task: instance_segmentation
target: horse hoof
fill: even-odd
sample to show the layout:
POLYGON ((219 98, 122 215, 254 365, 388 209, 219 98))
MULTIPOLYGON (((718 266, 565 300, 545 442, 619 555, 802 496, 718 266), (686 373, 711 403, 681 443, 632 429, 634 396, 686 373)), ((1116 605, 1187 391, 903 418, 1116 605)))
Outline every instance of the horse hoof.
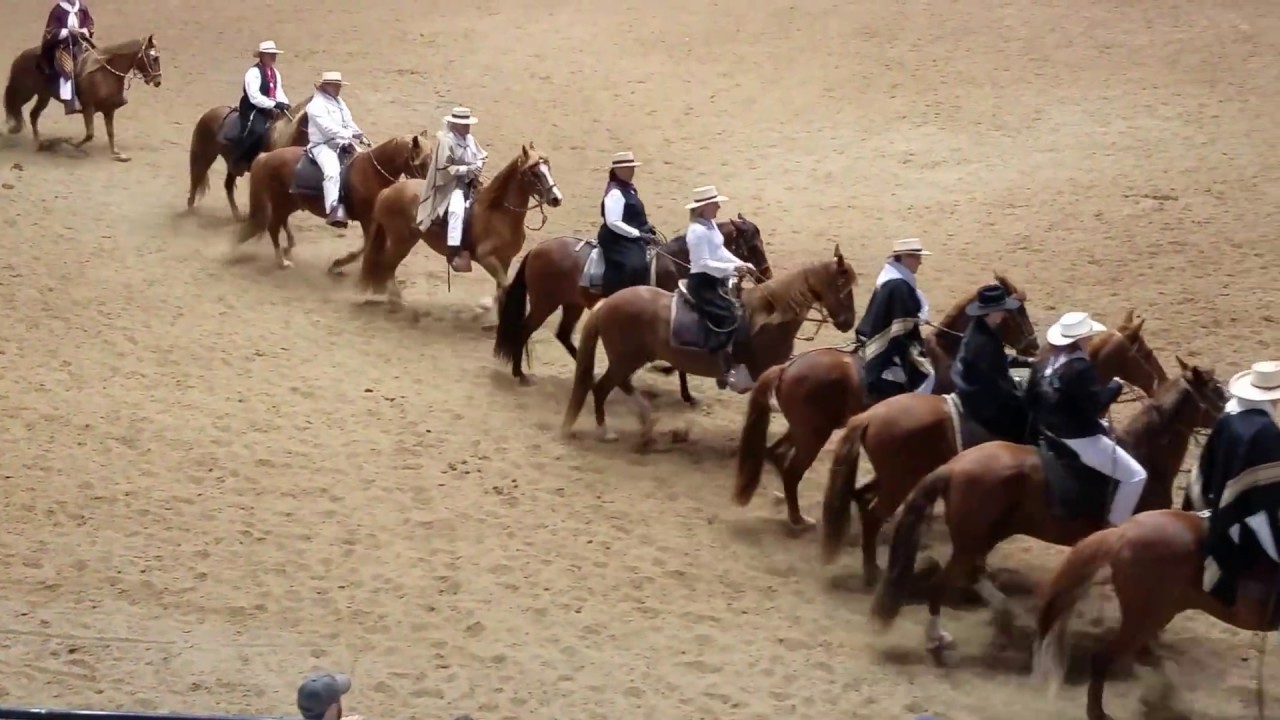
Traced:
POLYGON ((329 275, 337 277, 341 277, 345 275, 345 271, 336 263, 332 263, 327 270, 329 275))
POLYGON ((115 153, 112 158, 117 162, 126 163, 131 161, 131 157, 122 153, 115 153))
POLYGON ((607 443, 613 443, 619 441, 619 436, 613 432, 605 430, 607 431, 602 431, 597 434, 597 438, 600 442, 607 443))
POLYGON ((522 375, 516 378, 517 382, 520 387, 529 387, 535 384, 533 379, 527 375, 522 375))
POLYGON ((292 268, 294 264, 290 260, 282 259, 279 264, 279 268, 282 270, 286 270, 292 268))
POLYGON ((688 406, 697 408, 701 405, 700 400, 691 396, 686 398, 682 398, 683 402, 685 402, 688 406))

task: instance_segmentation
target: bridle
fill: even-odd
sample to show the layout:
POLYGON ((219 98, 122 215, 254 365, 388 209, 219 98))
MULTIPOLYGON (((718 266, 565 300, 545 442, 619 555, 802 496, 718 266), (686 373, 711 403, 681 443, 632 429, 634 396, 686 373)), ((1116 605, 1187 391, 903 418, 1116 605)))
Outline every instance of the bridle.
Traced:
POLYGON ((162 78, 162 71, 155 68, 151 61, 153 52, 158 60, 158 50, 145 38, 141 38, 141 47, 131 63, 127 71, 121 72, 110 65, 109 58, 99 53, 96 44, 85 42, 86 46, 100 62, 102 66, 117 76, 125 80, 125 90, 130 89, 132 79, 139 78, 149 85, 152 80, 158 80, 162 78), (140 59, 144 69, 138 69, 140 59))
POLYGON ((521 169, 520 174, 521 182, 533 184, 537 192, 529 193, 532 204, 524 208, 513 207, 503 199, 503 206, 510 210, 527 213, 531 210, 536 210, 541 214, 540 223, 536 228, 525 224, 527 230, 536 232, 541 230, 547 224, 548 216, 545 210, 545 205, 557 187, 557 183, 552 179, 548 185, 546 178, 551 176, 549 169, 549 162, 544 158, 540 158, 537 162, 521 169), (541 167, 548 169, 545 175, 540 171, 541 167))
MULTIPOLYGON (((399 181, 400 176, 393 176, 379 164, 374 153, 376 146, 366 139, 370 146, 365 152, 373 166, 388 180, 394 183, 399 181)), ((424 179, 424 174, 420 174, 415 163, 413 161, 413 150, 411 144, 407 151, 406 160, 406 170, 400 175, 412 179, 424 179)))

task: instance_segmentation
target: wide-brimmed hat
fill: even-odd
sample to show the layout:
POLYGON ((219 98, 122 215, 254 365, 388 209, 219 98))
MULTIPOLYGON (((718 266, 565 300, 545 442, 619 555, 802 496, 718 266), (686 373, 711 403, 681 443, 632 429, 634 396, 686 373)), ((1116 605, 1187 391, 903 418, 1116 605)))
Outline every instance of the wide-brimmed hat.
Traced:
POLYGON ((1046 338, 1049 344, 1060 347, 1070 345, 1080 340, 1106 331, 1106 327, 1102 324, 1093 320, 1088 313, 1076 311, 1066 313, 1047 331, 1046 338))
POLYGON ((326 71, 321 74, 320 80, 316 83, 317 85, 328 84, 333 84, 342 86, 349 85, 343 79, 342 73, 337 71, 326 71))
POLYGON ((1022 306, 1022 302, 1009 296, 1007 290, 999 284, 992 284, 982 287, 977 294, 975 300, 966 306, 966 313, 971 316, 980 316, 1001 311, 1011 311, 1016 310, 1022 306))
POLYGON ((1227 385, 1227 389, 1230 394, 1238 398, 1255 401, 1273 401, 1280 400, 1280 362, 1274 361, 1261 361, 1253 364, 1250 369, 1237 374, 1230 379, 1227 385))
POLYGON ((710 204, 715 203, 720 203, 728 201, 728 197, 720 195, 714 185, 700 187, 693 189, 693 201, 685 206, 686 209, 690 210, 710 204))
POLYGON ((929 256, 933 254, 923 248, 922 241, 918 238, 911 238, 894 241, 892 251, 888 256, 891 257, 898 255, 908 255, 929 256))
POLYGON ((611 165, 611 169, 634 167, 642 166, 642 163, 635 160, 634 154, 630 151, 616 152, 612 158, 611 165))
POLYGON ((273 40, 267 40, 259 43, 257 50, 254 54, 255 57, 264 54, 268 54, 275 55, 282 54, 283 51, 279 50, 273 40))
POLYGON ((447 123, 461 125, 471 125, 475 124, 479 121, 471 112, 468 107, 454 107, 450 114, 442 119, 447 123))

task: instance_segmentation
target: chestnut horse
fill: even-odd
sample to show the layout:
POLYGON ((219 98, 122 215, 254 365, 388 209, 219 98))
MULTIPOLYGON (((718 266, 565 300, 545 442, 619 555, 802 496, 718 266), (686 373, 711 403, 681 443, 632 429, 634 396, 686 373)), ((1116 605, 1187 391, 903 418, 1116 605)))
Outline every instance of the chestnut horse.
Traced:
MULTIPOLYGON (((292 267, 291 254, 295 245, 292 231, 288 227, 288 216, 299 210, 305 210, 320 218, 326 217, 321 194, 298 194, 291 192, 297 167, 305 152, 303 147, 289 146, 261 154, 254 160, 250 172, 250 202, 249 215, 238 230, 238 242, 243 243, 267 231, 274 246, 277 261, 281 269, 292 267), (286 232, 287 247, 282 250, 278 239, 281 228, 286 232)), ((360 223, 367 238, 376 199, 381 191, 397 182, 402 175, 423 176, 430 160, 430 144, 424 140, 424 136, 415 134, 391 138, 368 150, 357 152, 345 169, 344 206, 350 219, 360 223)))
MULTIPOLYGON (((856 503, 860 514, 864 580, 872 587, 879 579, 876 551, 879 532, 921 478, 965 449, 957 446, 957 435, 947 397, 912 393, 887 399, 849 420, 837 444, 823 504, 823 555, 828 563, 838 554, 850 527, 850 503, 856 503), (864 447, 875 471, 875 477, 862 487, 857 487, 858 461, 864 447)), ((1168 378, 1142 335, 1143 319, 1133 324, 1131 311, 1123 325, 1106 336, 1093 336, 1086 349, 1104 383, 1115 377, 1154 393, 1154 378, 1168 378)))
MULTIPOLYGON (((208 174, 214 162, 221 156, 227 169, 223 186, 235 221, 244 220, 235 199, 236 180, 249 171, 249 165, 234 159, 236 145, 224 139, 224 127, 233 122, 238 130, 240 121, 238 108, 223 105, 211 108, 202 115, 193 129, 189 151, 190 184, 187 208, 193 208, 197 200, 209 190, 208 174)), ((290 117, 286 113, 262 110, 272 113, 265 136, 263 153, 289 146, 306 146, 308 142, 308 126, 304 101, 299 107, 303 108, 296 116, 290 117)))
MULTIPOLYGON (((76 93, 81 105, 85 136, 73 146, 80 149, 95 138, 94 114, 102 114, 112 155, 117 161, 126 162, 131 158, 117 150, 115 138, 114 113, 127 103, 126 90, 133 77, 140 77, 147 85, 160 88, 162 77, 160 56, 153 34, 142 38, 102 47, 86 43, 86 51, 76 63, 76 93)), ((29 114, 33 138, 38 149, 46 149, 59 140, 41 142, 37 120, 56 94, 58 82, 40 67, 40 47, 33 47, 21 52, 13 62, 4 95, 4 102, 9 134, 19 134, 23 129, 22 107, 33 98, 37 99, 29 114)))
MULTIPOLYGON (((512 365, 512 375, 523 387, 532 383, 523 370, 522 362, 529 338, 557 308, 561 310, 561 318, 555 336, 572 357, 576 358, 576 348, 572 341, 572 333, 584 311, 594 306, 602 297, 580 283, 587 261, 597 244, 572 237, 557 237, 539 243, 526 254, 499 306, 494 356, 512 365)), ((728 250, 756 267, 766 280, 772 277, 759 228, 739 214, 737 218, 721 221, 718 225, 728 250)), ((651 271, 655 286, 671 292, 676 290, 678 280, 689 277, 689 258, 687 245, 683 233, 662 245, 653 254, 651 271)), ((681 398, 688 404, 696 403, 688 389, 686 373, 679 372, 681 398)))
MULTIPOLYGON (((760 376, 751 394, 741 436, 737 476, 733 497, 737 504, 747 506, 759 486, 764 461, 767 456, 781 474, 789 522, 795 531, 810 528, 814 522, 800 513, 797 487, 832 434, 852 416, 868 408, 863 376, 863 358, 853 348, 823 348, 806 352, 760 376), (770 401, 775 399, 789 426, 786 432, 766 450, 767 435, 771 419, 770 401)), ((950 369, 971 318, 964 311, 977 294, 977 290, 958 301, 944 316, 939 326, 925 340, 925 350, 936 372, 935 393, 951 392, 950 369)), ((1038 350, 1038 341, 1025 307, 1007 315, 997 330, 1005 344, 1034 353, 1038 350)), ((1010 296, 1025 302, 1026 295, 1000 274, 994 276, 1010 296)))
POLYGON ((1134 516, 1121 525, 1090 534, 1071 549, 1042 590, 1033 673, 1056 689, 1064 674, 1063 657, 1067 649, 1066 633, 1072 613, 1096 574, 1108 567, 1120 610, 1120 628, 1092 657, 1086 712, 1088 720, 1110 720, 1101 703, 1108 670, 1118 661, 1130 660, 1182 611, 1198 610, 1241 630, 1264 633, 1277 629, 1273 594, 1280 576, 1277 566, 1267 558, 1241 575, 1236 605, 1229 607, 1205 591, 1202 583, 1206 555, 1203 550, 1207 534, 1207 521, 1196 514, 1177 510, 1159 510, 1134 516))
MULTIPOLYGON (((494 279, 497 290, 494 301, 499 303, 508 283, 508 269, 525 242, 525 220, 532 198, 539 209, 543 204, 559 208, 563 197, 552 176, 550 158, 528 143, 513 159, 476 193, 467 214, 464 243, 471 239, 473 257, 494 279)), ((417 226, 417 211, 426 180, 413 179, 396 183, 377 198, 371 231, 366 234, 360 277, 360 286, 377 294, 386 293, 391 309, 403 307, 402 293, 395 279, 396 270, 420 240, 441 256, 448 255, 445 220, 437 219, 424 234, 417 226)), ((361 250, 333 261, 330 270, 335 271, 360 256, 361 250)))
MULTIPOLYGON (((1051 509, 1050 488, 1038 448, 997 441, 969 448, 926 476, 909 495, 893 533, 886 576, 878 586, 871 610, 874 618, 889 625, 899 612, 912 575, 923 526, 931 507, 940 498, 944 498, 946 523, 952 544, 951 556, 940 574, 932 579, 928 592, 929 620, 926 630, 926 647, 936 653, 951 645, 951 638, 939 626, 941 606, 946 589, 968 581, 996 611, 1007 612, 1007 599, 982 573, 985 558, 1000 542, 1018 534, 1067 547, 1106 526, 1106 508, 1080 517, 1064 517, 1051 509)), ((1144 401, 1140 410, 1123 424, 1115 437, 1149 473, 1135 512, 1168 508, 1172 502, 1172 488, 1195 428, 1210 427, 1221 413, 1228 397, 1212 370, 1186 364, 1179 358, 1180 376, 1161 384, 1153 399, 1144 401)))
MULTIPOLYGON (((562 433, 568 436, 584 404, 588 390, 593 390, 598 431, 601 440, 613 440, 605 421, 604 403, 615 386, 621 389, 635 404, 642 425, 641 448, 651 445, 653 426, 648 402, 636 393, 630 378, 642 365, 660 358, 680 370, 705 377, 718 377, 722 371, 721 359, 706 351, 673 347, 670 340, 673 293, 649 285, 625 288, 599 303, 584 323, 571 398, 562 423, 562 433), (602 342, 610 363, 604 375, 596 382, 593 375, 597 343, 602 342)), ((814 263, 740 292, 751 339, 735 352, 754 377, 792 355, 795 336, 813 305, 821 305, 841 332, 852 330, 856 315, 852 290, 857 276, 836 247, 833 260, 814 263)))

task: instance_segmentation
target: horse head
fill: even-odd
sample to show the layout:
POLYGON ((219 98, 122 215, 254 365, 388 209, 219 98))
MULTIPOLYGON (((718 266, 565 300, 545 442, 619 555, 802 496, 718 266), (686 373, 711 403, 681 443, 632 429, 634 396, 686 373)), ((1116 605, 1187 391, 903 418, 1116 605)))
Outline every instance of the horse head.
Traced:
POLYGON ((430 133, 425 131, 411 136, 407 156, 405 160, 405 175, 416 178, 425 178, 433 157, 434 143, 434 136, 430 133))
POLYGON ((733 245, 731 252, 753 265, 765 280, 771 280, 774 276, 768 260, 759 228, 740 213, 735 218, 729 218, 728 222, 732 232, 726 236, 726 241, 733 245))
POLYGON ((1002 342, 1024 357, 1034 357, 1040 350, 1037 334, 1026 307, 1027 294, 1016 286, 1002 273, 994 272, 994 279, 1005 291, 1009 297, 1017 300, 1021 303, 1018 309, 1007 314, 998 327, 1002 342))
POLYGON ((537 150, 532 142, 522 146, 519 161, 518 177, 533 199, 540 204, 544 203, 554 208, 562 205, 563 197, 551 173, 551 162, 549 156, 537 150))
POLYGON ((1176 356, 1182 381, 1186 386, 1194 400, 1194 407, 1192 421, 1195 428, 1211 429, 1223 412, 1228 399, 1225 387, 1216 377, 1215 370, 1186 363, 1180 356, 1176 356))
POLYGON ((146 84, 157 88, 161 86, 162 73, 160 55, 153 34, 145 38, 132 66, 131 71, 140 75, 146 84))
POLYGON ((856 321, 856 309, 854 300, 853 289, 857 279, 855 271, 845 260, 838 246, 834 247, 833 260, 816 266, 816 277, 810 277, 810 288, 817 292, 820 301, 835 327, 841 332, 849 332, 854 328, 856 321))

